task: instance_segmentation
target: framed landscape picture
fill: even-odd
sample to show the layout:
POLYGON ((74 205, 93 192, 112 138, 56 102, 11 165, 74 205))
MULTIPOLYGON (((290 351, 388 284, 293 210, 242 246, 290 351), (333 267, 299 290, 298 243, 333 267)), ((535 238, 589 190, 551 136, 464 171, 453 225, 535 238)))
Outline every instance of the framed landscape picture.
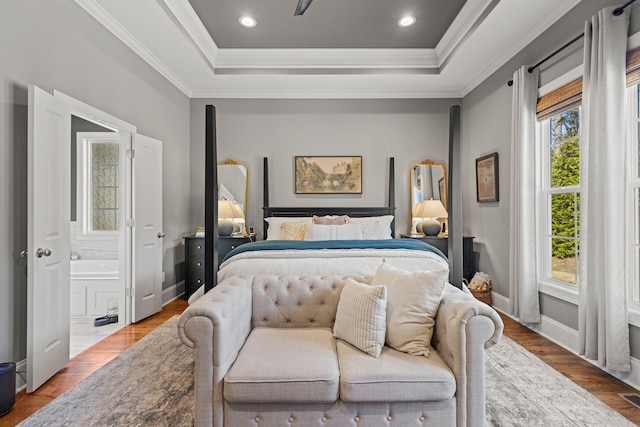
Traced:
POLYGON ((493 153, 476 159, 476 180, 477 202, 495 202, 499 201, 498 158, 498 153, 493 153))
POLYGON ((362 194, 362 156, 295 156, 295 194, 362 194))

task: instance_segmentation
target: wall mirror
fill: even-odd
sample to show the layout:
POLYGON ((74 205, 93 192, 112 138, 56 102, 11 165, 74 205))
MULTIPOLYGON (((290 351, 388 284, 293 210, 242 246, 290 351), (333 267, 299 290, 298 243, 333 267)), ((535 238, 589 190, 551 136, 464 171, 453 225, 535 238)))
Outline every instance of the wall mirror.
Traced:
POLYGON ((245 165, 230 159, 229 159, 217 165, 218 185, 218 199, 219 235, 229 235, 233 233, 246 233, 247 198, 248 188, 248 169, 245 165), (229 224, 233 229, 229 232, 229 224))
POLYGON ((441 225, 444 224, 440 231, 436 230, 423 234, 437 235, 447 231, 447 221, 445 215, 448 209, 446 171, 444 164, 436 162, 430 159, 426 159, 419 163, 415 163, 410 166, 409 173, 410 185, 409 183, 410 192, 411 234, 418 234, 423 233, 420 226, 427 217, 426 210, 432 211, 435 207, 437 213, 432 213, 441 225), (440 208, 438 203, 431 203, 430 200, 440 201, 444 210, 440 208), (422 202, 429 202, 428 205, 422 202))

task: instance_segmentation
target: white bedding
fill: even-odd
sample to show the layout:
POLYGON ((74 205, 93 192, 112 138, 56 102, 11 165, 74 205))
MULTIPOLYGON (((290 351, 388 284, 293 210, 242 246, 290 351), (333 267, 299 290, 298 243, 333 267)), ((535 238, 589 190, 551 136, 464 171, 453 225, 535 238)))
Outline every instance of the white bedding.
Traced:
MULTIPOLYGON (((218 273, 218 282, 236 275, 257 275, 262 274, 285 275, 326 275, 373 276, 383 261, 395 267, 410 271, 419 271, 448 268, 447 261, 434 253, 420 250, 396 249, 308 249, 304 250, 264 250, 243 252, 233 256, 222 263, 218 273)), ((189 297, 189 305, 204 294, 204 286, 202 286, 189 297)))
POLYGON ((270 250, 240 253, 230 258, 221 264, 218 276, 219 281, 231 276, 243 274, 255 275, 260 274, 295 275, 354 275, 367 276, 374 275, 383 260, 396 267, 411 271, 439 269, 448 268, 448 263, 438 255, 430 252, 413 250, 394 249, 323 249, 321 250, 270 250))

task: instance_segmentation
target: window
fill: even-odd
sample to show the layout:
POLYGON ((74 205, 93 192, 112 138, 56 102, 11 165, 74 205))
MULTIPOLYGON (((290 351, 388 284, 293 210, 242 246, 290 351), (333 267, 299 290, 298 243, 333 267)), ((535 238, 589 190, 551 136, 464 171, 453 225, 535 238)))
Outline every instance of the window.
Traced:
POLYGON ((630 322, 636 325, 640 325, 640 201, 640 47, 627 53, 627 89, 626 104, 627 146, 629 162, 627 164, 627 193, 628 209, 627 213, 628 247, 628 256, 627 261, 629 276, 628 298, 630 311, 630 322))
POLYGON ((540 145, 543 153, 541 191, 541 224, 543 229, 539 252, 543 258, 539 264, 541 269, 539 273, 540 278, 547 281, 571 286, 578 284, 579 263, 578 259, 579 251, 580 161, 580 106, 574 106, 554 114, 540 122, 538 128, 540 145))
POLYGON ((119 145, 117 139, 117 135, 105 133, 78 133, 78 209, 79 233, 78 237, 91 235, 92 237, 117 238, 119 227, 119 145))

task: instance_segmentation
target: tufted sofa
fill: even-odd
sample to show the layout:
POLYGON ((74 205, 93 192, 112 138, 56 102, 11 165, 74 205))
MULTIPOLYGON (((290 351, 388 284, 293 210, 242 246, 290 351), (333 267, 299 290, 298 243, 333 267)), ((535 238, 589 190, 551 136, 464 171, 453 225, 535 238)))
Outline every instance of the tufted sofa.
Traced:
MULTIPOLYGON (((332 328, 345 276, 231 276, 188 307, 179 319, 178 332, 183 342, 195 350, 195 426, 318 426, 483 426, 485 422, 484 351, 499 342, 503 327, 501 320, 493 309, 449 284, 438 310, 430 357, 410 356, 385 346, 379 358, 374 358, 333 337, 332 328)), ((365 282, 371 278, 357 278, 365 282)))

